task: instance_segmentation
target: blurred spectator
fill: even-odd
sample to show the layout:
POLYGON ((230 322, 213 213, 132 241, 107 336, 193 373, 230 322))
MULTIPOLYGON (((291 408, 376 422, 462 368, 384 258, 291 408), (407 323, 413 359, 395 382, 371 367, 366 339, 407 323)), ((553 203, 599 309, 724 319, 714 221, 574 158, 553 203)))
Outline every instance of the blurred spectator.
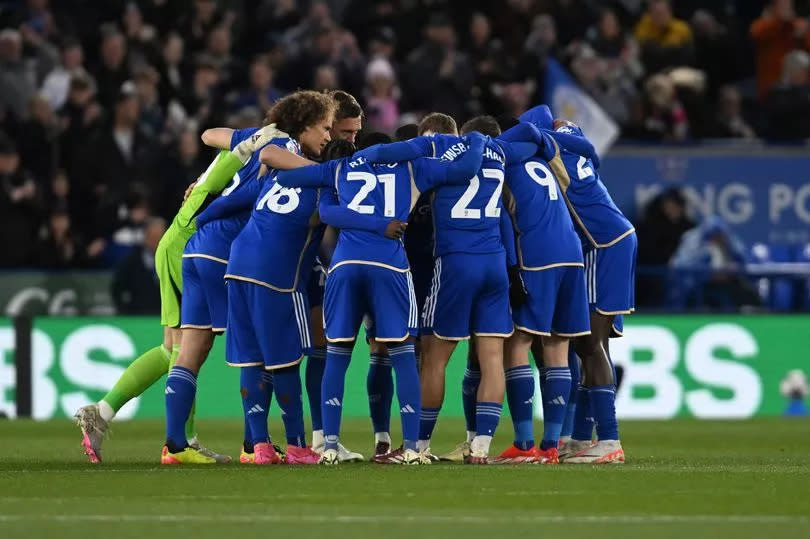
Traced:
POLYGON ((180 98, 184 90, 183 83, 185 79, 189 74, 187 65, 184 56, 184 41, 177 33, 171 32, 166 37, 164 41, 161 55, 158 61, 157 66, 160 76, 160 95, 164 107, 168 105, 169 101, 180 98))
POLYGON ((756 66, 759 98, 765 100, 770 90, 782 78, 783 61, 786 55, 791 51, 798 48, 810 50, 810 36, 808 20, 797 16, 794 9, 793 0, 772 0, 763 12, 761 17, 752 23, 750 32, 756 46, 756 66))
POLYGON ((606 59, 598 57, 589 45, 579 47, 571 65, 571 70, 584 90, 588 92, 605 111, 610 116, 621 125, 626 125, 630 122, 633 105, 638 96, 633 79, 628 72, 620 68, 611 69, 611 63, 606 59))
POLYGON ((89 256, 87 248, 79 236, 74 231, 71 226, 71 218, 67 207, 60 204, 53 208, 35 248, 34 263, 37 267, 55 270, 86 267, 92 263, 93 258, 89 256))
POLYGON ((89 77, 83 65, 84 60, 82 46, 77 40, 69 39, 63 43, 61 53, 61 63, 49 72, 42 83, 41 92, 46 98, 53 110, 57 110, 63 106, 67 99, 70 87, 70 81, 74 75, 89 77))
POLYGON ((139 65, 147 62, 150 58, 154 57, 156 51, 155 46, 157 35, 155 28, 144 22, 141 10, 136 2, 130 1, 125 4, 121 23, 127 43, 127 48, 129 52, 131 61, 133 65, 139 65))
POLYGON ((644 69, 640 61, 638 44, 621 26, 618 16, 613 10, 607 9, 602 12, 597 25, 588 29, 586 39, 594 51, 607 62, 607 69, 612 78, 625 77, 636 81, 643 73, 644 69))
POLYGON ((11 29, 5 29, 0 32, 0 109, 4 109, 7 113, 18 118, 23 118, 28 108, 28 104, 36 89, 36 74, 31 71, 22 57, 22 37, 18 31, 11 29))
POLYGON ((645 85, 645 98, 646 108, 643 121, 643 136, 655 140, 676 142, 685 140, 689 133, 689 122, 685 111, 677 96, 674 81, 666 74, 657 74, 648 79, 645 85))
POLYGON ((251 64, 249 77, 250 79, 250 88, 243 91, 235 95, 230 105, 230 109, 237 111, 246 107, 255 107, 265 111, 269 109, 275 101, 279 99, 283 95, 281 91, 273 85, 275 74, 268 60, 265 56, 257 56, 251 64))
POLYGON ((155 266, 155 253, 159 242, 166 228, 166 222, 159 218, 151 218, 146 224, 144 231, 143 245, 135 248, 116 266, 111 286, 111 292, 118 314, 135 315, 157 314, 160 309, 160 299, 159 288, 155 266))
POLYGON ((752 138, 757 135, 746 121, 742 112, 742 98, 738 89, 733 86, 725 86, 720 89, 714 122, 707 136, 722 138, 752 138))
POLYGON ((229 88, 238 84, 243 80, 244 72, 244 67, 241 60, 232 54, 232 37, 230 28, 225 25, 220 25, 210 31, 206 52, 207 56, 219 73, 220 82, 224 87, 229 88))
POLYGON ((684 290, 687 297, 687 304, 705 303, 711 308, 729 310, 746 306, 759 306, 761 301, 752 285, 744 279, 745 247, 738 237, 732 234, 725 223, 719 217, 711 217, 696 227, 684 233, 680 243, 670 263, 675 268, 695 272, 694 277, 688 279, 684 290))
POLYGON ((201 128, 216 124, 218 119, 221 119, 221 111, 224 106, 219 86, 220 80, 220 73, 213 62, 206 56, 200 56, 197 61, 191 85, 183 97, 182 104, 188 116, 193 118, 201 128))
MULTIPOLYGON (((296 55, 300 54, 304 52, 301 48, 301 44, 305 44, 312 36, 317 34, 327 28, 332 29, 335 24, 328 4, 322 0, 317 0, 312 2, 306 15, 298 24, 284 33, 284 42, 291 54, 296 55)), ((289 12, 289 9, 281 11, 285 11, 289 12)))
MULTIPOLYGON (((152 202, 158 214, 168 220, 172 219, 177 212, 187 186, 197 178, 206 168, 211 158, 201 151, 200 140, 195 130, 186 128, 182 130, 175 144, 171 145, 160 165, 159 186, 152 194, 152 202)), ((235 128, 253 126, 257 125, 255 121, 243 126, 234 125, 235 128)))
POLYGON ((188 49, 194 51, 201 51, 205 46, 207 41, 207 37, 213 28, 218 25, 223 21, 223 15, 217 9, 217 5, 216 0, 193 0, 193 7, 190 14, 186 14, 184 18, 179 24, 180 34, 184 37, 188 49))
POLYGON ((18 137, 20 157, 39 185, 45 185, 56 171, 59 154, 58 141, 59 127, 48 102, 43 96, 35 95, 30 101, 28 119, 22 126, 18 137))
POLYGON ((643 62, 649 73, 655 73, 667 67, 671 67, 691 64, 693 57, 692 31, 686 22, 674 17, 668 0, 650 0, 647 11, 642 17, 635 29, 635 36, 641 48, 643 62))
POLYGON ((315 69, 314 77, 311 86, 315 91, 325 91, 338 88, 341 86, 338 78, 337 70, 332 65, 324 64, 315 69))
POLYGON ((140 117, 139 126, 147 136, 156 137, 160 135, 163 129, 164 121, 164 114, 159 99, 158 85, 159 83, 159 75, 155 69, 147 65, 143 65, 134 72, 134 80, 140 111, 140 117))
POLYGON ((477 103, 476 113, 488 112, 489 113, 502 111, 503 106, 497 93, 503 95, 502 89, 497 86, 512 81, 512 68, 505 52, 503 42, 492 35, 492 27, 490 19, 484 14, 476 11, 471 18, 469 29, 469 51, 474 66, 476 84, 473 89, 477 103))
POLYGON ((3 225, 0 229, 0 243, 3 247, 0 257, 0 267, 5 268, 21 267, 31 263, 41 207, 40 198, 36 183, 30 174, 21 167, 19 155, 12 139, 0 132, 0 213, 3 217, 3 225))
POLYGON ((104 236, 112 232, 121 212, 120 205, 136 183, 144 183, 152 179, 153 162, 155 157, 154 148, 148 137, 139 127, 140 106, 135 85, 130 80, 121 86, 116 101, 111 125, 97 133, 85 150, 81 177, 73 179, 81 181, 82 192, 88 201, 92 201, 98 209, 92 217, 93 232, 104 236))
POLYGON ((95 100, 93 87, 90 80, 85 75, 74 75, 71 79, 67 101, 58 112, 59 119, 62 132, 60 138, 60 164, 67 172, 70 177, 76 178, 81 173, 78 169, 81 154, 86 143, 92 136, 101 123, 102 110, 100 106, 95 100))
POLYGON ((389 62, 382 58, 377 58, 369 63, 366 74, 367 83, 365 95, 366 109, 365 111, 368 129, 389 134, 393 133, 399 125, 399 107, 398 103, 400 92, 396 82, 396 76, 393 68, 389 62))
MULTIPOLYGON (((647 206, 641 220, 636 227, 638 239, 638 258, 637 262, 639 266, 666 266, 678 247, 684 233, 696 225, 687 214, 686 199, 677 189, 670 189, 656 196, 647 206)), ((663 280, 659 276, 643 275, 638 276, 637 288, 646 292, 639 295, 639 302, 648 305, 662 305, 666 299, 666 292, 663 280)))
POLYGON ((690 19, 694 33, 696 66, 708 75, 709 93, 712 98, 716 97, 718 89, 725 84, 740 80, 742 70, 740 64, 739 44, 734 36, 725 25, 720 24, 713 14, 709 11, 704 9, 698 9, 690 19))
POLYGON ((128 80, 130 75, 127 60, 127 54, 126 41, 123 35, 113 25, 106 25, 102 30, 102 37, 100 53, 101 63, 94 71, 97 87, 97 93, 100 103, 105 107, 112 108, 122 84, 128 80))
POLYGON ((458 50, 456 34, 451 21, 445 15, 433 14, 425 30, 425 42, 409 55, 402 74, 403 93, 408 97, 410 109, 423 111, 440 110, 458 119, 463 119, 469 116, 467 106, 474 75, 467 56, 458 50))
POLYGON ((382 58, 393 62, 395 52, 396 36, 393 30, 389 27, 384 26, 379 28, 372 34, 368 44, 369 59, 382 58))
POLYGON ((766 135, 770 138, 776 140, 790 140, 810 137, 810 54, 804 51, 797 50, 790 53, 783 59, 783 75, 781 83, 772 88, 767 99, 766 108, 768 116, 766 135))

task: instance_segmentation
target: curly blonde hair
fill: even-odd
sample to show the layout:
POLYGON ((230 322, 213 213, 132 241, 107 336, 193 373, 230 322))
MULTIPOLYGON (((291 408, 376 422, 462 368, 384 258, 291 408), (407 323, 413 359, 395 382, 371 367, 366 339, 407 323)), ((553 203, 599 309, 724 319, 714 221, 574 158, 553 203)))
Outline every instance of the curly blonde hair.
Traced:
POLYGON ((309 90, 299 90, 277 101, 267 113, 266 123, 275 123, 277 128, 287 133, 293 138, 297 139, 301 133, 310 127, 328 118, 333 119, 338 104, 329 95, 309 90))

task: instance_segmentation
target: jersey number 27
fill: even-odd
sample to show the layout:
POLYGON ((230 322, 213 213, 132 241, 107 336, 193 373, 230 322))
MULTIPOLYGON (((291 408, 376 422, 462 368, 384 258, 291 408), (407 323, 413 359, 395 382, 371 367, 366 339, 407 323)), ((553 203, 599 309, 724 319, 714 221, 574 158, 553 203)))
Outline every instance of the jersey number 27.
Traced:
MULTIPOLYGON (((478 192, 480 187, 480 180, 477 174, 471 178, 468 187, 456 203, 451 210, 451 218, 458 219, 481 219, 481 210, 476 208, 469 208, 468 206, 478 192)), ((484 217, 490 217, 499 218, 501 210, 498 206, 498 202, 501 196, 504 179, 504 172, 499 169, 482 169, 482 173, 483 177, 498 180, 498 184, 484 209, 484 217)))

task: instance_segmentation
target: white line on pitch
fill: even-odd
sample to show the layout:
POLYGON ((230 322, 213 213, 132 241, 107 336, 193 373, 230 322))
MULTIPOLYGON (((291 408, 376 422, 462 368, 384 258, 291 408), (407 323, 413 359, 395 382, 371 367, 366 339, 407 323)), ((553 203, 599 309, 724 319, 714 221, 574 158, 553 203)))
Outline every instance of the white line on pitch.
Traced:
POLYGON ((317 523, 372 524, 419 523, 436 524, 502 524, 515 523, 534 524, 551 523, 612 524, 760 524, 810 524, 810 518, 802 516, 782 515, 667 515, 663 514, 635 515, 500 515, 485 516, 447 515, 400 516, 390 515, 296 515, 288 514, 270 515, 266 514, 246 515, 199 515, 167 514, 161 515, 139 514, 84 514, 63 515, 49 514, 22 515, 0 514, 0 522, 31 521, 78 522, 173 522, 196 523, 317 523))

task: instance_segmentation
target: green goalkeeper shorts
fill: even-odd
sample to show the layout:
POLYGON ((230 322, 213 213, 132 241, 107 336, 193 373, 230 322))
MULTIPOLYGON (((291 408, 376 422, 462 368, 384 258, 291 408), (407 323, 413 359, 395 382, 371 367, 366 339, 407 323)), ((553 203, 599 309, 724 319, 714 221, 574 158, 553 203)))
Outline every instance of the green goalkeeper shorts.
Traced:
POLYGON ((179 226, 176 221, 165 232, 158 245, 155 256, 155 266, 159 281, 161 301, 161 325, 174 328, 180 327, 180 310, 182 291, 182 256, 187 242, 195 230, 179 226))

